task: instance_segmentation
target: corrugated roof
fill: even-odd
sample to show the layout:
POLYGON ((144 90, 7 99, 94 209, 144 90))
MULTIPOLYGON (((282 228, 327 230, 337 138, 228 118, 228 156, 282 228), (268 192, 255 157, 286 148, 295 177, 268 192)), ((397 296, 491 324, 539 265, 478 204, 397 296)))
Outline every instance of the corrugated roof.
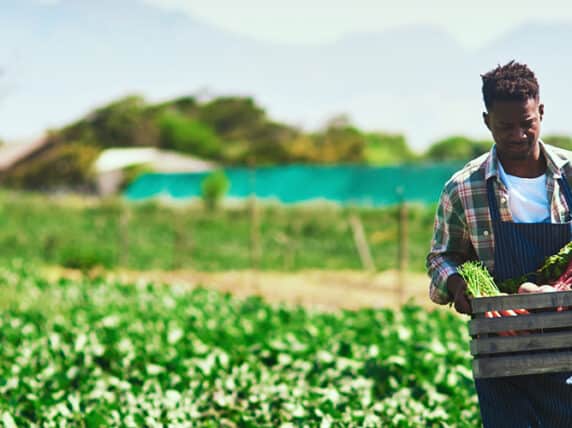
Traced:
POLYGON ((191 156, 175 152, 162 150, 150 147, 142 147, 140 148, 112 148, 104 150, 95 162, 95 171, 101 173, 121 169, 131 166, 141 164, 147 165, 157 172, 196 172, 209 171, 216 167, 216 164, 191 156))

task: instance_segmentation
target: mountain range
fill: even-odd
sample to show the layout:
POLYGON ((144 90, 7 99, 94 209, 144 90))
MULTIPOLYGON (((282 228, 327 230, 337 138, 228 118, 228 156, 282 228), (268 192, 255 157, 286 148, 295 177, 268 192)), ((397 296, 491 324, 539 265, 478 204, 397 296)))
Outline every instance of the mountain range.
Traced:
POLYGON ((539 77, 542 97, 546 105, 545 133, 572 133, 572 122, 568 120, 567 109, 571 91, 568 79, 572 64, 569 45, 572 40, 572 23, 533 22, 516 28, 478 50, 467 50, 447 33, 431 26, 404 27, 377 33, 350 34, 331 44, 306 46, 269 43, 222 30, 183 13, 158 9, 140 0, 63 0, 58 3, 41 5, 31 0, 8 0, 0 13, 0 112, 0 138, 11 139, 40 135, 46 128, 61 126, 82 116, 95 107, 131 93, 143 94, 151 102, 178 96, 197 94, 204 97, 223 95, 246 95, 254 97, 274 119, 309 129, 318 128, 334 115, 347 114, 355 124, 365 129, 404 133, 414 148, 421 149, 441 138, 456 134, 478 137, 487 136, 481 118, 480 74, 513 58, 530 65, 539 77))

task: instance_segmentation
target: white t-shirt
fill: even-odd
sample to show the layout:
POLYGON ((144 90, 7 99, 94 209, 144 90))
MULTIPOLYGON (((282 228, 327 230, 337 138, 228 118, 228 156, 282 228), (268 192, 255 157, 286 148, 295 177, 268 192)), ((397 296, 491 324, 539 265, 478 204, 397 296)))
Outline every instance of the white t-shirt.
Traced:
POLYGON ((526 178, 518 177, 507 174, 499 161, 499 174, 500 178, 507 188, 508 192, 508 201, 510 210, 515 223, 539 223, 550 222, 550 206, 546 186, 546 174, 533 178, 526 178))

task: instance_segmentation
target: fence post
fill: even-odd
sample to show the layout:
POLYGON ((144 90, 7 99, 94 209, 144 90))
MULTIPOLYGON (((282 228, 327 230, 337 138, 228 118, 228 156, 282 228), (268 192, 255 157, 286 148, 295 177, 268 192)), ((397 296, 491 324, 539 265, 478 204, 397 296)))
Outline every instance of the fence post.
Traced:
POLYGON ((301 223, 298 219, 291 223, 290 222, 287 224, 292 224, 292 235, 288 237, 286 252, 285 265, 286 270, 291 271, 295 269, 296 259, 296 254, 298 242, 300 235, 301 223))
POLYGON ((398 268, 398 277, 396 293, 398 297, 399 304, 405 303, 406 274, 408 261, 408 209, 403 197, 403 190, 400 186, 397 190, 400 200, 398 208, 398 258, 397 262, 398 268))
POLYGON ((350 217, 350 224, 353 232, 354 242, 355 242, 362 265, 366 270, 373 272, 376 270, 375 266, 370 250, 365 233, 363 225, 359 216, 354 213, 350 217))
POLYGON ((249 174, 250 196, 249 204, 250 226, 250 235, 249 244, 251 269, 250 273, 252 286, 255 291, 259 292, 258 272, 261 254, 259 224, 259 216, 256 195, 256 166, 254 157, 252 155, 249 159, 249 174))
POLYGON ((172 220, 173 230, 172 260, 172 269, 180 269, 182 266, 181 259, 184 253, 183 245, 184 233, 183 228, 181 223, 183 218, 180 212, 178 212, 177 208, 173 206, 172 210, 173 222, 172 220))
POLYGON ((250 252, 251 268, 256 271, 259 267, 261 254, 260 237, 260 223, 256 193, 256 168, 252 157, 249 162, 250 166, 250 199, 249 203, 250 225, 250 252))
POLYGON ((119 202, 119 224, 118 222, 119 229, 118 233, 119 239, 119 245, 118 264, 123 267, 127 267, 129 258, 129 233, 130 211, 130 207, 126 206, 124 202, 119 202))

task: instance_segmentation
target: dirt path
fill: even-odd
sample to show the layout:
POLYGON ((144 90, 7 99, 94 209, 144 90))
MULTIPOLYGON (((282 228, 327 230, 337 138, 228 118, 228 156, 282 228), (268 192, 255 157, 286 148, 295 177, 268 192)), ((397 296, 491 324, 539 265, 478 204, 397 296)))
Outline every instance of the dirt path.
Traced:
MULTIPOLYGON (((107 272, 110 277, 129 282, 141 280, 170 284, 177 284, 190 287, 202 286, 232 293, 238 297, 245 297, 251 295, 259 295, 271 302, 287 302, 324 310, 333 310, 341 308, 354 309, 364 307, 397 307, 402 302, 411 300, 417 304, 432 309, 439 307, 431 302, 428 297, 428 276, 420 273, 406 273, 404 280, 405 288, 402 296, 397 287, 399 280, 397 271, 389 271, 373 274, 356 271, 334 271, 310 270, 293 273, 275 272, 257 272, 246 270, 222 272, 199 272, 187 270, 178 271, 150 271, 146 272, 130 271, 107 272)), ((51 268, 46 273, 51 276, 77 276, 80 272, 51 268)))

